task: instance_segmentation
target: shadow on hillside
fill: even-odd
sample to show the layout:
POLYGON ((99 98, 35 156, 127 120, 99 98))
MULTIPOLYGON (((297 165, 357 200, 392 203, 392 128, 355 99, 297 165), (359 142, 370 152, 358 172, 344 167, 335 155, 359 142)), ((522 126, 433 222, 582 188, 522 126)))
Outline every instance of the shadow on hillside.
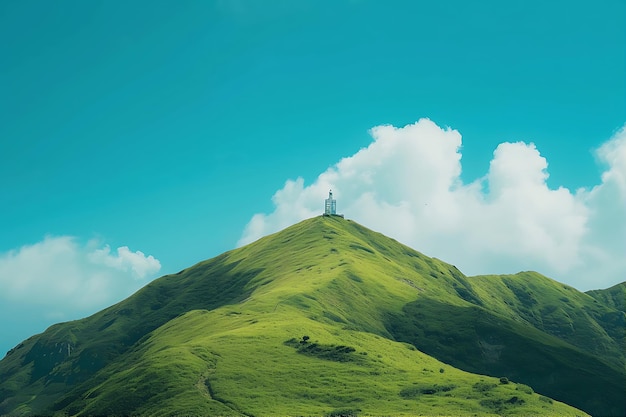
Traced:
MULTIPOLYGON (((81 396, 81 389, 76 387, 140 343, 146 341, 154 330, 176 317, 193 310, 212 310, 225 305, 238 303, 249 297, 253 290, 248 285, 263 269, 236 271, 238 262, 228 262, 228 256, 222 255, 210 261, 204 262, 175 274, 162 277, 149 284, 127 299, 92 316, 82 320, 55 325, 39 336, 33 346, 21 359, 23 368, 32 364, 30 384, 42 378, 44 387, 52 387, 56 384, 66 384, 68 394, 54 404, 53 410, 60 410, 81 396)), ((6 392, 7 401, 0 410, 10 409, 11 400, 18 392, 6 392)), ((46 388, 39 394, 46 395, 46 388)))
POLYGON ((604 416, 626 415, 626 401, 623 395, 626 390, 624 375, 592 356, 568 344, 528 326, 491 314, 478 306, 455 306, 427 298, 421 298, 404 306, 401 314, 389 314, 385 326, 397 341, 410 343, 423 352, 465 371, 499 377, 505 376, 511 380, 529 385, 538 392, 581 409, 593 415, 604 416))

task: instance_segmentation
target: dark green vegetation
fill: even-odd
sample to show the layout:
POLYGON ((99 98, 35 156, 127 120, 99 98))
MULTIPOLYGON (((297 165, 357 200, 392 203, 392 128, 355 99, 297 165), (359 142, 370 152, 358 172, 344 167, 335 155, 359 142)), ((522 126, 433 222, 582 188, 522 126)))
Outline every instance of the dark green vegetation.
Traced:
POLYGON ((625 415, 624 312, 617 307, 619 292, 607 290, 587 295, 535 273, 467 278, 451 265, 426 256, 351 221, 335 217, 319 217, 305 221, 256 242, 155 281, 127 299, 86 319, 59 324, 15 347, 0 363, 0 414, 139 415, 515 415, 585 415, 564 402, 596 415, 625 415))
POLYGON ((600 303, 614 308, 623 312, 626 312, 626 282, 624 282, 604 290, 595 290, 586 292, 600 303))

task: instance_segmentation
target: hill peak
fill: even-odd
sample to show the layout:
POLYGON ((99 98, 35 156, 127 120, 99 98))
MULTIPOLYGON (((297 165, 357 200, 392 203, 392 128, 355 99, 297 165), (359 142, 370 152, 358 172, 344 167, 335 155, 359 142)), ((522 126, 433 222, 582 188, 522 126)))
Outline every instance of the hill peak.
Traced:
POLYGON ((530 388, 600 414, 620 410, 619 361, 619 312, 593 302, 593 298, 534 273, 466 278, 456 267, 423 254, 355 222, 336 216, 319 216, 305 220, 249 244, 154 281, 129 298, 83 320, 59 324, 23 342, 0 362, 0 414, 27 414, 116 415, 164 413, 170 415, 319 415, 348 410, 377 415, 470 414, 581 415, 577 410, 538 395, 530 388), (575 373, 585 374, 579 385, 571 381, 575 373), (497 379, 465 372, 504 377, 497 379), (588 345, 589 334, 596 344, 588 345), (509 379, 525 384, 509 384, 509 379))
MULTIPOLYGON (((338 216, 321 215, 304 220, 275 233, 269 235, 229 253, 235 252, 240 250, 248 255, 252 253, 264 253, 268 250, 285 250, 289 253, 300 251, 310 252, 316 248, 327 248, 333 253, 337 253, 340 247, 346 250, 352 249, 365 252, 372 255, 376 252, 385 253, 390 251, 409 252, 417 256, 424 256, 418 252, 380 233, 374 231, 351 220, 338 216)), ((315 251, 310 254, 315 256, 315 251)))

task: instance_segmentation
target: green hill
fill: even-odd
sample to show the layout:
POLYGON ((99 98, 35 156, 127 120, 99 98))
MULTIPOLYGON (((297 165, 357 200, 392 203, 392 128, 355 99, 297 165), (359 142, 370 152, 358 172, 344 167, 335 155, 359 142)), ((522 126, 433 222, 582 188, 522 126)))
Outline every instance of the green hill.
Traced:
POLYGON ((394 415, 585 415, 565 402, 594 415, 624 415, 624 311, 535 273, 468 278, 451 265, 428 257, 353 222, 336 217, 316 217, 172 275, 154 281, 129 298, 83 320, 58 324, 14 347, 0 363, 0 414, 15 415, 52 414, 65 415, 394 415))
POLYGON ((589 291, 586 293, 599 302, 606 306, 612 307, 623 312, 626 312, 626 282, 621 283, 607 289, 601 290, 595 290, 589 291))

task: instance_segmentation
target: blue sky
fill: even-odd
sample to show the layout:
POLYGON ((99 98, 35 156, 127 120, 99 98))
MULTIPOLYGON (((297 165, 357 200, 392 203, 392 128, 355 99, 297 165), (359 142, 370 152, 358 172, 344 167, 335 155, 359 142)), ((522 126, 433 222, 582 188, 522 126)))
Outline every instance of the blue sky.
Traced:
POLYGON ((623 1, 493 1, 469 2, 366 1, 144 1, 8 1, 0 2, 0 161, 0 353, 55 322, 83 317, 126 297, 149 280, 218 254, 322 210, 327 186, 337 188, 338 207, 346 216, 460 267, 466 274, 515 272, 521 268, 533 269, 583 290, 608 287, 626 278, 619 251, 624 247, 623 190, 626 108, 626 7, 623 1), (427 196, 450 210, 456 222, 431 218, 404 194, 427 196), (531 243, 521 257, 487 245, 473 244, 474 239, 509 244, 517 238, 531 243), (465 225, 485 222, 479 215, 487 206, 499 227, 484 235, 465 225), (600 261, 610 266, 593 276, 574 274, 600 261), (566 223, 533 240, 551 219, 572 219, 566 223), (578 264, 574 260, 587 248, 598 256, 578 264), (458 241, 482 250, 466 260, 467 247, 449 244, 458 241), (509 228, 512 215, 534 230, 509 228), (350 161, 359 176, 351 177, 342 161, 350 161), (498 196, 496 189, 513 189, 510 199, 498 196), (389 211, 408 223, 391 223, 389 211), (432 191, 427 185, 441 183, 446 190, 432 191), (441 233, 423 228, 425 223, 437 225, 441 233), (504 181, 517 176, 537 181, 504 181), (550 258, 532 252, 543 247, 550 258), (362 180, 373 171, 376 181, 362 180))

